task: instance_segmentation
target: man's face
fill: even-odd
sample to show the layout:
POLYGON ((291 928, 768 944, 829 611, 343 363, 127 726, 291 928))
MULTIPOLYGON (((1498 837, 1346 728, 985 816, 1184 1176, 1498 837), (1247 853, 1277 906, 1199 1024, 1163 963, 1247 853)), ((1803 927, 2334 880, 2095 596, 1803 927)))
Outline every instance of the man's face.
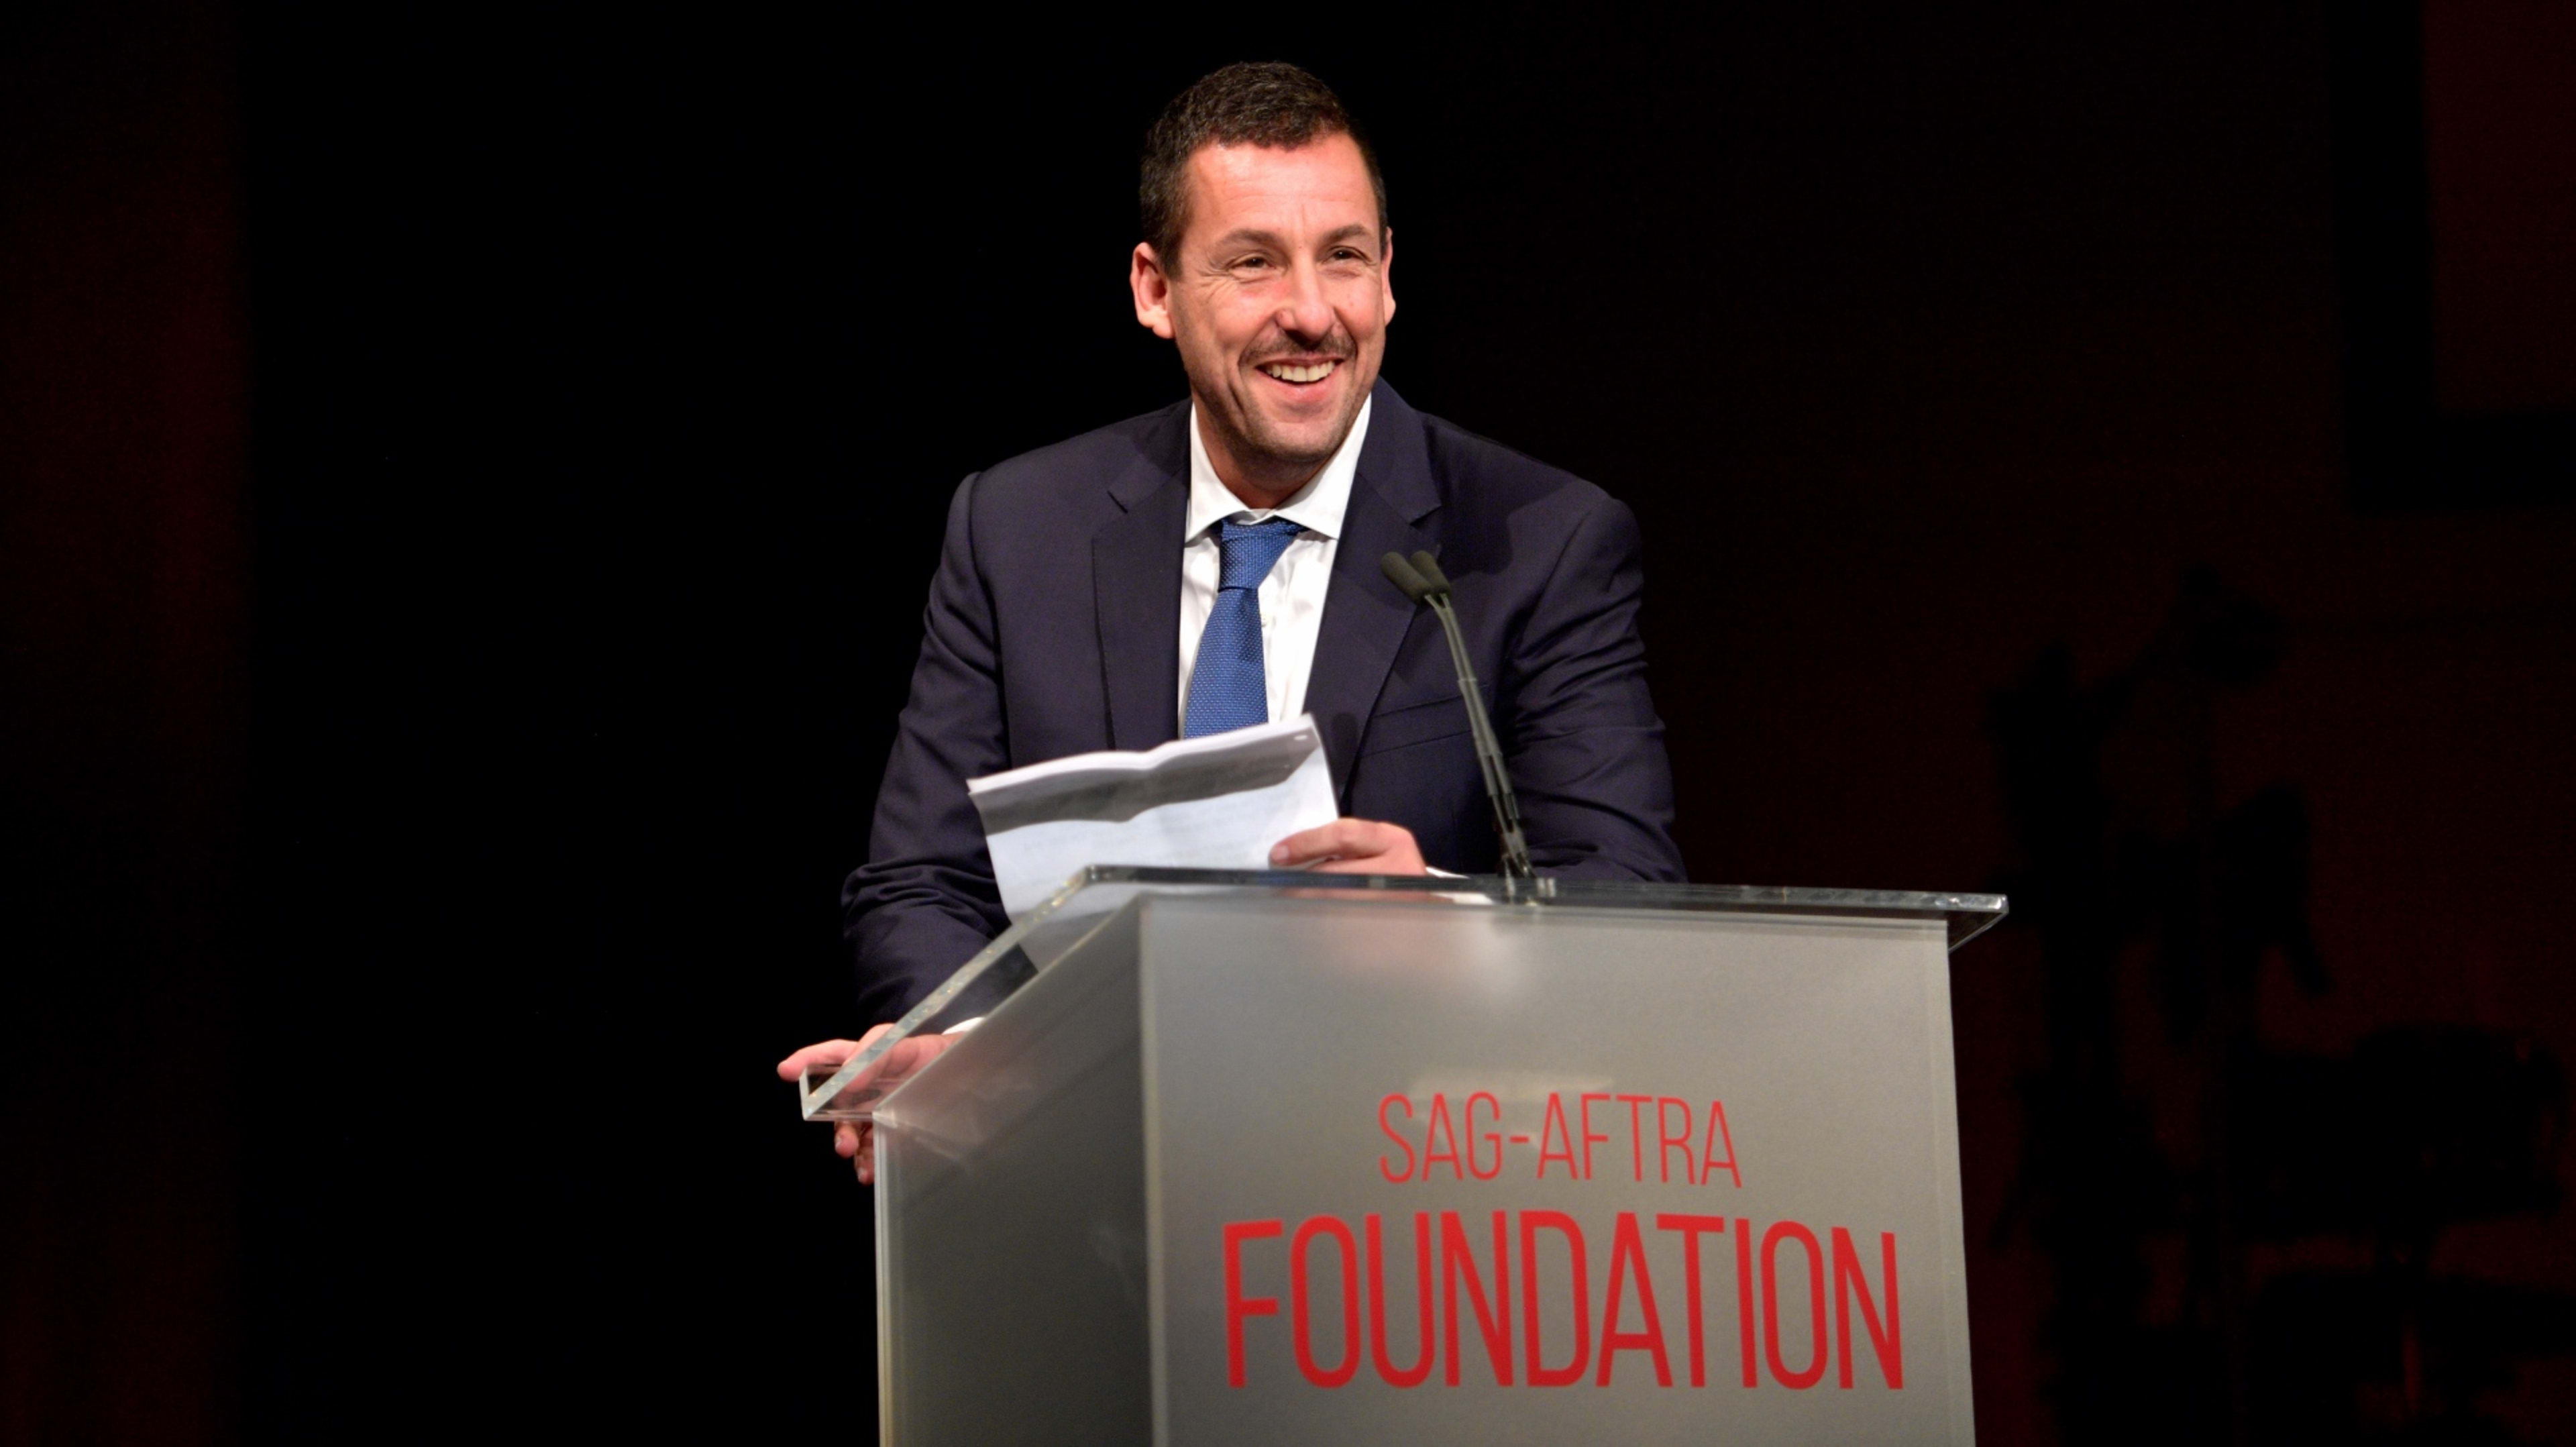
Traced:
POLYGON ((1391 258, 1365 161, 1351 137, 1335 133, 1294 149, 1209 145, 1190 159, 1186 229, 1173 258, 1157 257, 1150 246, 1138 246, 1131 273, 1140 322, 1176 343, 1201 413, 1212 460, 1257 486, 1295 486, 1321 466, 1341 444, 1380 370, 1386 325, 1395 308, 1388 277, 1391 258))

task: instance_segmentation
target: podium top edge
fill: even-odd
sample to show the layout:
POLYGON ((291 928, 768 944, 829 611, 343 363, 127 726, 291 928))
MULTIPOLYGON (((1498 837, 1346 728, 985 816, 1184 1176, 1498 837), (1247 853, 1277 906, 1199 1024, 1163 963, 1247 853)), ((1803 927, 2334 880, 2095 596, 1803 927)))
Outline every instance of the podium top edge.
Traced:
POLYGON ((1092 864, 1069 878, 1042 914, 1096 888, 1114 892, 1265 892, 1295 890, 1308 899, 1326 892, 1381 898, 1410 896, 1447 902, 1699 912, 1816 914, 1879 918, 1908 917, 1945 919, 1949 925, 1949 947, 1954 951, 2001 920, 2010 911, 2006 895, 1980 893, 1576 880, 1545 877, 1528 881, 1492 875, 1458 877, 1331 874, 1267 870, 1225 870, 1092 864))
POLYGON ((2007 897, 1996 894, 1510 878, 1499 876, 1402 876, 1093 865, 1073 874, 1044 903, 1017 920, 867 1047, 846 1059, 827 1081, 799 1088, 806 1118, 821 1118, 841 1092, 904 1039, 920 1031, 947 1028, 966 1013, 980 1014, 1030 975, 1053 965, 1124 909, 1148 895, 1231 896, 1291 895, 1310 900, 1329 895, 1431 906, 1574 908, 1914 920, 1945 923, 1947 950, 1954 952, 2001 920, 2008 911, 2007 897))

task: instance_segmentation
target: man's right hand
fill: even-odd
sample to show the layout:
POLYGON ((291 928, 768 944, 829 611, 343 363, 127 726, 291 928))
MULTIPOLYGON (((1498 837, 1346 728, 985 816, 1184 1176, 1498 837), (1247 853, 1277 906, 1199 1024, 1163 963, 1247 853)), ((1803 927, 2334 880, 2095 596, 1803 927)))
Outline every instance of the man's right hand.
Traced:
MULTIPOLYGON (((887 1086, 911 1076, 956 1043, 956 1035, 913 1036, 897 1043, 886 1055, 844 1088, 851 1091, 873 1083, 887 1086)), ((833 1040, 806 1046, 778 1063, 777 1073, 782 1080, 798 1083, 808 1071, 828 1072, 859 1053, 894 1027, 878 1024, 857 1041, 833 1040)), ((873 1129, 871 1121, 833 1121, 835 1152, 852 1160, 857 1178, 863 1185, 873 1183, 873 1129)))

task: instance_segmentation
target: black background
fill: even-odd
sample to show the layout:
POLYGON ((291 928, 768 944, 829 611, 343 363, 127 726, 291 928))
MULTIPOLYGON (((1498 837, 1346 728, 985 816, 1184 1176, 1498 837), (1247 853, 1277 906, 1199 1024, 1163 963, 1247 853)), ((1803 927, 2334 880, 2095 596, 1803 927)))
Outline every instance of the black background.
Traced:
POLYGON ((1129 315, 1135 145, 1166 97, 1228 59, 1291 58, 1322 73, 1374 130, 1391 186, 1398 314, 1385 373, 1414 404, 1603 483, 1645 522, 1654 687, 1671 736, 1694 879, 2015 891, 2024 921, 1960 958, 1957 992, 1980 1425, 1989 1441, 2096 1440, 2304 1420, 2322 1436, 2576 1431, 2556 1137, 2521 1162, 2534 1186, 2440 1236, 2436 1279, 2526 1292, 2487 1340, 2430 1335, 2431 1376, 2407 1377, 2397 1326, 2321 1345, 2296 1312, 2303 1284, 2389 1280, 2379 1178, 2346 1163, 2334 1211, 2266 1225, 2193 1172, 2225 1139, 2390 1141, 2332 1102, 2255 1125, 2230 1052, 2333 1063, 2391 1032, 2448 1031, 2543 1065, 2576 1049, 2556 911, 2576 803, 2576 518, 2564 504, 2458 507, 2437 482, 2354 505, 2342 362, 2379 283, 2354 270, 2352 38, 2319 6, 1747 6, 1742 12, 1142 13, 1077 24, 971 11, 895 21, 861 7, 370 6, 133 0, 40 8, 8 32, 6 398, 12 916, 0 1412, 7 1440, 424 1440, 525 1433, 698 1439, 869 1431, 873 1358, 867 1202, 769 1069, 803 1041, 855 1031, 835 890, 863 843, 949 490, 974 467, 1179 397, 1178 365, 1129 315), (2211 1027, 2173 998, 2177 928, 2101 891, 2225 875, 2230 824, 2290 797, 2301 823, 2260 876, 2284 928, 2248 938, 2211 1027), (2155 1160, 2068 1153, 2043 1097, 2094 1089, 2155 1160), (2104 877, 2054 875, 2071 830, 2104 849, 2104 877), (2015 731, 2051 697, 2101 726, 2015 731), (2252 639, 2253 666, 2209 662, 2211 635, 2252 639), (2222 861, 2160 877, 2137 848, 2222 861), (2330 987, 2297 988, 2305 933, 2330 987))

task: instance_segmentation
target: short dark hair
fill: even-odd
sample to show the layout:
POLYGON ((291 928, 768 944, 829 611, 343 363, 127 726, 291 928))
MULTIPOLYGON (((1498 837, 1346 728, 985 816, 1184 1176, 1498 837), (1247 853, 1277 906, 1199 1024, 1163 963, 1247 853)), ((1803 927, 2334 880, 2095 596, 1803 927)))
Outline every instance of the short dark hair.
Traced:
POLYGON ((1170 266, 1187 223, 1187 172, 1191 157, 1210 143, 1294 149, 1331 134, 1349 135, 1360 151, 1370 177, 1382 236, 1388 225, 1386 185, 1373 148, 1340 98, 1316 76, 1290 63, 1234 63, 1204 77, 1172 99, 1148 131, 1141 166, 1139 199, 1142 234, 1164 266, 1170 266))

